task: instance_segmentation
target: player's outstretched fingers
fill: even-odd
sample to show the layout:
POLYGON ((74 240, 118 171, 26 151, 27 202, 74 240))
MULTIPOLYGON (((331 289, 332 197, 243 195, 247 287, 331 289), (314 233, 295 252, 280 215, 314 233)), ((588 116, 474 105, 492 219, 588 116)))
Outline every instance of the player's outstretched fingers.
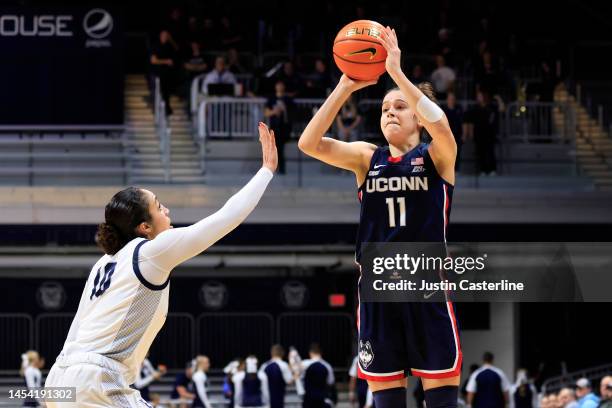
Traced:
POLYGON ((272 171, 275 171, 277 167, 278 163, 278 156, 277 149, 275 141, 275 134, 273 130, 270 130, 268 134, 269 136, 269 158, 270 164, 272 171))
POLYGON ((258 131, 259 129, 260 140, 262 151, 262 156, 263 166, 268 167, 271 171, 275 171, 277 166, 277 155, 273 132, 262 122, 260 121, 258 131))

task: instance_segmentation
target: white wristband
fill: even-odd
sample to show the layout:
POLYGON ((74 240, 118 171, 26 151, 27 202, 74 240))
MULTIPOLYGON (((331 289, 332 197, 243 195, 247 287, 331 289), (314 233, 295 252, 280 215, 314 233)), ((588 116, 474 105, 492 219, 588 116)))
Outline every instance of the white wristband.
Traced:
POLYGON ((435 103, 428 98, 427 96, 423 95, 418 101, 416 109, 419 114, 426 120, 431 123, 439 121, 443 117, 444 113, 442 109, 435 103))

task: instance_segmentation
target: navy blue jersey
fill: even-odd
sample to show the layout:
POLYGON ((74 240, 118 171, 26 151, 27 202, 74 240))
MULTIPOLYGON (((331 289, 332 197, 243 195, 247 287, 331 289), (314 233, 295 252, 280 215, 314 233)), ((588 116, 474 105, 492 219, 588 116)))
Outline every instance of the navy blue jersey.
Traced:
POLYGON ((268 380, 270 400, 270 408, 281 408, 284 406, 284 402, 286 390, 286 385, 281 368, 275 361, 271 361, 265 366, 264 371, 267 376, 268 380))
POLYGON ((484 365, 473 373, 470 377, 466 390, 475 394, 472 405, 475 408, 493 408, 502 407, 506 406, 505 401, 504 392, 508 391, 510 387, 509 383, 504 373, 496 367, 488 365, 484 365))
POLYGON ((315 361, 306 368, 304 375, 304 382, 305 398, 312 400, 318 400, 322 401, 329 396, 328 389, 329 368, 326 365, 319 361, 315 361))
POLYGON ((177 388, 180 386, 182 386, 186 388, 188 392, 194 392, 193 384, 190 378, 189 379, 185 373, 179 373, 175 378, 173 389, 171 393, 171 398, 176 399, 180 398, 177 388))
POLYGON ((258 407, 262 405, 262 397, 261 382, 258 377, 256 373, 254 374, 247 374, 244 378, 242 385, 242 406, 247 407, 258 407))
POLYGON ((373 154, 367 176, 363 184, 359 187, 358 196, 361 202, 360 222, 357 239, 356 260, 360 261, 361 244, 365 242, 446 242, 446 230, 450 214, 453 186, 440 177, 428 152, 428 144, 422 143, 402 156, 395 158, 391 157, 388 146, 377 148, 373 154))

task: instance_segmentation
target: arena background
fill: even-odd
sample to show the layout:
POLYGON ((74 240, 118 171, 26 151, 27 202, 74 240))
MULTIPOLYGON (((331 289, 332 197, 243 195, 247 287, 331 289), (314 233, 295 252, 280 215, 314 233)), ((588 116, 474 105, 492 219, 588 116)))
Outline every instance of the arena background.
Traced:
MULTIPOLYGON (((220 397, 220 370, 233 358, 253 353, 267 361, 271 344, 294 345, 305 356, 309 343, 317 341, 336 372, 341 401, 346 401, 347 371, 355 352, 356 269, 353 260, 358 208, 353 176, 308 159, 297 150, 296 139, 321 100, 308 83, 318 79, 312 68, 317 57, 326 62, 332 84, 339 74, 331 59, 332 40, 341 25, 362 17, 397 27, 405 72, 413 73, 418 64, 427 77, 435 68, 435 55, 444 52, 457 77, 454 89, 460 104, 467 110, 475 104, 476 90, 489 84, 505 104, 498 114, 497 176, 479 173, 472 140, 463 144, 448 237, 449 242, 606 242, 612 222, 612 132, 609 69, 604 61, 612 49, 611 6, 595 2, 461 2, 443 1, 397 4, 390 2, 233 2, 97 3, 20 1, 0 5, 0 90, 0 343, 1 401, 9 387, 22 382, 18 375, 21 352, 36 348, 51 366, 63 343, 89 270, 100 253, 92 241, 106 201, 125 185, 149 187, 169 209, 175 226, 190 224, 213 212, 257 171, 260 155, 255 129, 276 78, 285 76, 283 62, 292 61, 302 80, 292 121, 292 138, 285 144, 287 171, 275 179, 249 220, 205 253, 174 270, 168 321, 151 349, 151 361, 166 364, 174 374, 198 353, 211 356, 215 399, 220 397), (235 48, 241 64, 236 70, 238 96, 222 98, 202 95, 202 76, 177 72, 173 80, 172 115, 165 117, 160 85, 149 62, 161 29, 169 29, 184 51, 192 39, 201 42, 208 73, 215 57, 235 48), (482 74, 480 65, 487 50, 492 57, 495 75, 482 74), (441 29, 446 29, 450 39, 442 40, 441 29)), ((612 309, 608 303, 458 303, 464 353, 464 378, 485 350, 495 353, 495 362, 513 382, 517 368, 527 368, 540 390, 552 392, 586 374, 595 382, 612 367, 612 352, 606 331, 612 309)), ((386 74, 376 87, 359 93, 360 137, 381 143, 376 124, 382 90, 392 87, 386 74)), ((155 387, 163 395, 168 394, 173 376, 169 375, 155 387)))

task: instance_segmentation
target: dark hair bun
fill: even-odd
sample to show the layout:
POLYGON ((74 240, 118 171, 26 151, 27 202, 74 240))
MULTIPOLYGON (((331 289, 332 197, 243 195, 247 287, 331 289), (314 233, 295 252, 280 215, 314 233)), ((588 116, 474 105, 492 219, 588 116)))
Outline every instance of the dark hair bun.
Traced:
POLYGON ((98 227, 95 239, 97 244, 106 254, 111 255, 115 254, 123 247, 124 243, 124 239, 122 239, 119 230, 114 227, 113 225, 105 223, 101 223, 98 227))
POLYGON ((417 86, 421 92, 431 100, 437 103, 437 99, 432 84, 429 82, 422 82, 417 85, 417 86))

